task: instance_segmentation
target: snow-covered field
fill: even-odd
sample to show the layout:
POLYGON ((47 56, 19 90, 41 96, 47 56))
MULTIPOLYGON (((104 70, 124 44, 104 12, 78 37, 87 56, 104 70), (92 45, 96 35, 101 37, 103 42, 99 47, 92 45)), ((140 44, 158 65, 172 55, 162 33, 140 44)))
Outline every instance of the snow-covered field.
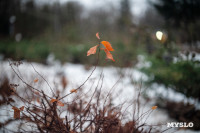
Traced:
MULTIPOLYGON (((145 75, 136 69, 130 68, 124 68, 122 69, 114 67, 97 67, 96 69, 90 78, 84 85, 80 91, 85 92, 91 91, 91 95, 98 83, 101 74, 102 72, 103 78, 100 82, 102 85, 101 92, 106 95, 112 88, 113 101, 114 105, 118 105, 125 102, 124 109, 131 104, 133 104, 133 107, 128 108, 127 112, 131 113, 131 112, 134 107, 133 99, 134 101, 137 97, 141 87, 141 93, 147 90, 143 85, 141 86, 141 81, 148 79, 145 75)), ((85 66, 78 64, 65 63, 63 66, 58 63, 52 63, 52 65, 44 65, 36 63, 31 64, 26 62, 22 62, 24 63, 18 67, 14 67, 16 72, 23 78, 23 80, 37 88, 39 88, 49 95, 53 95, 48 85, 37 73, 34 68, 45 78, 53 89, 54 90, 58 89, 62 89, 61 85, 61 78, 59 77, 65 76, 67 80, 67 85, 62 95, 63 96, 69 93, 71 89, 76 88, 82 84, 87 78, 91 73, 94 67, 92 67, 88 70, 85 69, 85 66), (36 84, 32 81, 37 78, 40 83, 36 84), (33 69, 32 64, 34 67, 33 69)), ((166 89, 162 86, 157 86, 158 90, 156 91, 151 90, 147 91, 151 99, 147 102, 141 95, 140 100, 140 112, 141 114, 145 112, 150 109, 155 103, 155 95, 159 94, 163 94, 163 96, 167 96, 168 98, 173 99, 177 101, 181 101, 185 98, 183 95, 176 93, 171 90, 166 91, 166 89)), ((165 124, 168 122, 172 122, 176 121, 168 117, 168 115, 165 110, 161 109, 157 108, 159 109, 154 110, 148 118, 146 122, 148 124, 154 125, 157 124, 165 124)), ((9 65, 8 61, 0 61, 0 81, 4 80, 4 76, 8 77, 11 83, 16 83, 23 86, 23 84, 18 78, 9 65)), ((0 122, 4 121, 8 116, 3 116, 9 113, 5 110, 10 110, 11 115, 13 112, 11 108, 2 107, 0 113, 1 117, 0 122)), ((78 93, 75 93, 62 100, 69 102, 73 96, 78 95, 78 93)), ((193 131, 185 130, 181 130, 177 133, 196 133, 193 131)), ((171 129, 166 132, 174 132, 174 129, 171 129)), ((137 66, 145 65, 140 62, 137 66)), ((13 128, 13 124, 12 124, 7 128, 13 128)), ((165 129, 168 127, 164 125, 163 128, 165 129)))

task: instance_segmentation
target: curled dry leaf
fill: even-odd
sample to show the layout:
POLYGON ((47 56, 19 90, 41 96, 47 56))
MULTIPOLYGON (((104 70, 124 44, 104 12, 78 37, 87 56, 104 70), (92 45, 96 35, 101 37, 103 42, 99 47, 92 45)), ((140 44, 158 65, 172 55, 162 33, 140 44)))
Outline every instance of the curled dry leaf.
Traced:
POLYGON ((101 40, 100 39, 99 32, 97 32, 96 35, 97 39, 101 40))
POLYGON ((107 59, 109 59, 113 61, 115 61, 113 58, 112 54, 106 49, 104 49, 104 50, 106 54, 107 59))
POLYGON ((40 104, 41 103, 39 98, 37 98, 36 101, 40 104))
POLYGON ((15 102, 12 98, 8 98, 8 101, 11 102, 15 102))
POLYGON ((108 41, 102 41, 101 43, 103 44, 108 51, 114 51, 114 50, 111 45, 108 41))
POLYGON ((60 101, 58 99, 57 104, 58 106, 62 106, 63 108, 64 104, 60 101))
POLYGON ((52 103, 57 102, 57 105, 60 106, 64 106, 64 104, 60 101, 56 99, 51 99, 50 103, 51 102, 52 103))
POLYGON ((92 47, 88 50, 87 55, 88 56, 92 54, 95 54, 96 52, 96 50, 99 45, 95 45, 97 46, 92 47))
POLYGON ((77 89, 71 89, 70 92, 72 93, 76 92, 74 93, 77 93, 77 89))
POLYGON ((16 119, 20 118, 20 111, 23 111, 24 107, 25 106, 23 106, 19 108, 18 108, 14 106, 12 108, 14 111, 14 116, 12 116, 16 119))
POLYGON ((14 106, 11 108, 14 110, 18 110, 18 108, 14 106))
POLYGON ((56 102, 58 100, 56 99, 51 99, 50 103, 56 102))
POLYGON ((157 106, 154 106, 150 109, 154 110, 157 109, 157 106))
POLYGON ((37 83, 38 81, 37 77, 34 81, 34 83, 37 83))
POLYGON ((14 116, 12 116, 16 119, 20 118, 20 110, 14 110, 14 116))
POLYGON ((24 110, 24 106, 23 106, 18 109, 21 111, 23 111, 24 110))
POLYGON ((10 92, 11 90, 11 95, 14 95, 16 91, 16 89, 14 88, 9 88, 11 89, 10 92))
POLYGON ((62 83, 63 89, 66 88, 67 84, 67 80, 65 76, 62 76, 62 83))

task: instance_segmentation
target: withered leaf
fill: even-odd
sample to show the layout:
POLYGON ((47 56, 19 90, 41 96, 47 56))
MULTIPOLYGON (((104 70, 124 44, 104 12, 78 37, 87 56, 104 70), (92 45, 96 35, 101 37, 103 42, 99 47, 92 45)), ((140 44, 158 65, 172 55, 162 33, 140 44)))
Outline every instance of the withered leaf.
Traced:
POLYGON ((34 83, 37 83, 38 82, 38 78, 37 77, 34 81, 34 83))
POLYGON ((92 54, 95 54, 96 52, 96 50, 99 45, 95 45, 97 46, 92 47, 88 50, 87 55, 88 56, 92 54))
POLYGON ((64 106, 64 104, 60 101, 56 99, 51 99, 50 103, 51 102, 52 103, 57 102, 57 105, 60 106, 64 106))
POLYGON ((24 110, 24 106, 23 106, 18 109, 21 111, 23 111, 24 110))
POLYGON ((24 107, 25 106, 23 106, 19 108, 18 108, 14 106, 12 108, 14 111, 14 116, 12 116, 16 119, 20 118, 20 111, 23 111, 24 107))
POLYGON ((71 89, 70 92, 72 93, 76 92, 74 93, 77 93, 77 89, 71 89))
POLYGON ((39 98, 36 99, 39 104, 41 103, 39 98))

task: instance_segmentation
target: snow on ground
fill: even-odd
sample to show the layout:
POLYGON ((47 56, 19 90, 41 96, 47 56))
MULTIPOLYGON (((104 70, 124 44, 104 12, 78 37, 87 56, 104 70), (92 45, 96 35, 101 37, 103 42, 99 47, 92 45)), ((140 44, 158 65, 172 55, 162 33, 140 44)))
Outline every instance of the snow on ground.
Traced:
MULTIPOLYGON (((59 77, 64 76, 66 77, 68 84, 64 91, 63 96, 69 93, 71 89, 76 88, 82 84, 87 78, 91 73, 94 67, 91 67, 90 70, 86 70, 84 66, 79 64, 75 64, 67 63, 61 66, 59 63, 54 64, 50 66, 43 65, 38 63, 32 63, 32 65, 29 63, 25 62, 18 67, 14 67, 17 73, 28 83, 32 85, 37 88, 39 88, 49 95, 53 95, 49 87, 44 81, 34 70, 32 66, 33 65, 38 72, 45 78, 53 89, 53 90, 57 89, 61 89, 61 86, 59 85, 61 82, 59 77), (38 78, 42 85, 39 86, 32 81, 37 78, 38 78)), ((137 98, 139 91, 141 80, 145 80, 148 78, 144 74, 137 70, 132 68, 124 68, 122 69, 114 67, 97 67, 96 69, 88 81, 82 88, 82 92, 88 92, 91 88, 91 93, 94 91, 98 81, 102 72, 103 77, 103 81, 101 81, 102 85, 102 93, 107 94, 113 88, 113 103, 116 105, 126 102, 125 107, 129 106, 131 103, 134 106, 133 101, 137 98), (120 77, 122 73, 123 77, 121 79, 120 77), (94 82, 94 85, 91 87, 94 82)), ((169 122, 174 122, 175 120, 170 119, 166 111, 158 108, 158 109, 152 112, 148 117, 146 123, 149 124, 165 124, 169 122)), ((13 72, 7 61, 0 61, 0 80, 1 82, 4 76, 8 77, 11 83, 19 83, 19 85, 24 85, 13 72)), ((151 109, 152 105, 153 107, 155 102, 154 100, 155 96, 159 91, 161 93, 166 93, 166 89, 162 86, 158 86, 158 92, 152 90, 149 93, 152 99, 151 102, 145 102, 144 98, 140 97, 140 114, 141 114, 151 109)), ((171 90, 167 91, 175 100, 180 101, 185 98, 182 94, 177 94, 171 90)), ((7 115, 9 114, 8 110, 11 110, 10 113, 13 113, 11 109, 7 109, 3 107, 0 112, 0 115, 7 115)), ((69 102, 72 97, 79 94, 74 93, 63 100, 69 102)), ((134 107, 131 107, 127 109, 127 112, 132 113, 134 107)), ((184 133, 195 133, 188 130, 185 132, 180 130, 179 133, 183 132, 184 133)), ((141 94, 146 89, 142 85, 141 94)), ((6 116, 0 120, 0 122, 4 120, 8 116, 6 116)), ((13 124, 11 124, 8 128, 13 128, 13 124)), ((165 125, 163 129, 167 129, 166 125, 165 125)), ((172 129, 167 132, 175 131, 172 129)), ((146 120, 144 118, 143 122, 146 120)), ((137 66, 141 66, 141 64, 137 66)), ((64 116, 65 114, 61 114, 64 116)))

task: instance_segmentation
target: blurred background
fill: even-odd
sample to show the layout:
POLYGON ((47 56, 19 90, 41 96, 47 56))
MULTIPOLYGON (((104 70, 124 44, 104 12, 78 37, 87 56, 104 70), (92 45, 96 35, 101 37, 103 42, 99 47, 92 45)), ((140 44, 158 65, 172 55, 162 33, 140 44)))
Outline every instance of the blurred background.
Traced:
MULTIPOLYGON (((19 60, 40 63, 46 65, 51 65, 51 61, 56 60, 60 65, 69 62, 77 64, 81 64, 88 68, 96 62, 96 56, 87 57, 86 54, 90 47, 99 43, 95 36, 98 31, 102 39, 110 42, 115 50, 112 54, 116 62, 112 62, 100 63, 101 66, 113 66, 121 68, 134 68, 145 74, 149 78, 143 82, 151 89, 157 89, 154 84, 161 85, 166 90, 171 90, 175 93, 181 94, 184 98, 184 102, 165 101, 161 93, 157 97, 159 106, 169 111, 170 116, 178 121, 185 121, 187 122, 194 121, 199 124, 200 116, 199 106, 200 94, 200 8, 200 0, 100 0, 96 1, 92 0, 0 0, 0 59, 2 63, 9 58, 13 60, 19 60), (175 105, 178 108, 172 109, 175 105)), ((196 125, 194 130, 200 130, 200 125, 196 125)), ((101 54, 101 60, 105 60, 105 55, 101 54)), ((149 100, 149 96, 145 95, 145 99, 149 100)))
POLYGON ((49 54, 54 54, 55 58, 63 62, 69 61, 75 63, 90 63, 93 61, 83 56, 89 47, 95 45, 97 41, 94 36, 96 32, 100 33, 101 38, 108 40, 112 43, 116 50, 115 54, 118 55, 118 62, 115 64, 122 66, 129 66, 136 62, 137 55, 142 53, 152 55, 162 47, 164 51, 168 49, 166 56, 172 56, 173 50, 178 49, 182 51, 191 51, 198 52, 199 48, 199 40, 200 36, 199 31, 200 24, 199 21, 200 13, 198 9, 200 6, 200 2, 197 0, 142 0, 114 0, 116 1, 106 0, 95 1, 89 0, 51 0, 50 2, 46 0, 1 0, 0 5, 0 48, 1 58, 5 59, 10 57, 16 60, 24 60, 46 63, 46 60, 49 54))

